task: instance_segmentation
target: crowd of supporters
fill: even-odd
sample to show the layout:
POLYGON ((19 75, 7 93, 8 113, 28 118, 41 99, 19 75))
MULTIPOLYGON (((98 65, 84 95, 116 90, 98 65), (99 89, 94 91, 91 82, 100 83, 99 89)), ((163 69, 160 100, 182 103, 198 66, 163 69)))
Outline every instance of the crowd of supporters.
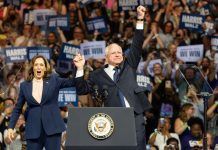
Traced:
MULTIPOLYGON (((172 145, 176 149, 188 150, 202 147, 202 143, 204 130, 204 121, 208 122, 207 123, 208 150, 218 148, 218 73, 218 68, 216 50, 211 44, 211 38, 218 36, 218 0, 152 0, 152 5, 147 5, 144 23, 144 32, 143 55, 137 72, 149 78, 151 87, 145 91, 152 106, 151 110, 144 112, 146 125, 146 133, 147 145, 150 145, 151 149, 158 149, 162 150, 167 149, 172 145), (180 21, 182 12, 183 13, 205 16, 207 22, 213 23, 213 29, 208 29, 205 23, 202 23, 202 32, 193 32, 189 29, 181 28, 180 21), (177 53, 178 47, 203 44, 203 58, 195 62, 191 61, 190 62, 179 59, 177 53), (206 98, 199 95, 202 91, 210 93, 206 98), (207 102, 208 111, 204 113, 204 100, 208 101, 207 102), (160 60, 152 65, 150 71, 151 61, 160 60), (204 114, 207 113, 207 120, 204 120, 204 114), (204 11, 207 5, 208 11, 204 11)), ((4 1, 0 2, 0 97, 1 101, 0 130, 0 140, 1 146, 10 149, 25 149, 25 139, 23 135, 25 131, 25 123, 24 114, 20 116, 15 129, 17 132, 16 140, 12 143, 7 139, 7 128, 11 113, 18 97, 20 83, 25 80, 28 72, 29 61, 14 63, 6 63, 4 49, 11 47, 28 47, 32 46, 47 47, 51 48, 52 52, 50 61, 53 71, 64 77, 69 77, 74 75, 75 71, 65 72, 57 67, 58 57, 60 53, 62 43, 67 43, 78 46, 82 43, 90 41, 105 41, 107 45, 114 42, 121 45, 126 54, 133 38, 136 21, 136 14, 135 10, 122 11, 118 9, 119 0, 105 0, 96 2, 92 2, 83 6, 75 0, 23 0, 19 9, 12 5, 4 6, 4 1), (38 26, 33 23, 29 24, 24 21, 24 12, 28 10, 36 10, 39 9, 48 9, 53 10, 59 15, 69 15, 70 27, 70 31, 65 31, 60 28, 54 31, 47 30, 45 26, 38 26), (85 19, 103 16, 109 29, 104 32, 95 31, 90 34, 86 29, 85 19)), ((104 66, 105 60, 91 58, 86 61, 84 78, 88 78, 92 71, 104 66)), ((79 97, 78 107, 89 107, 96 106, 95 100, 92 100, 92 95, 84 95, 79 97)), ((67 107, 59 107, 64 120, 67 120, 67 107)), ((66 136, 63 132, 63 150, 66 136)))

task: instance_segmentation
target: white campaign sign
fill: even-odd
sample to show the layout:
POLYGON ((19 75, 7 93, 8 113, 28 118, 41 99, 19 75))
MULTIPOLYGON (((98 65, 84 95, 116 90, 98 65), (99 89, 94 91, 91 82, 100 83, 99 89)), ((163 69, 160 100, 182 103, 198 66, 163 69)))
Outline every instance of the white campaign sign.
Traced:
POLYGON ((106 45, 105 41, 96 41, 92 42, 87 42, 80 44, 80 48, 81 52, 84 56, 86 60, 90 58, 98 59, 102 59, 105 58, 105 49, 106 45))
POLYGON ((203 45, 192 45, 188 46, 181 46, 177 48, 177 52, 176 55, 178 59, 183 61, 186 62, 196 62, 201 59, 203 58, 203 51, 204 53, 203 45))
POLYGON ((156 60, 151 60, 148 65, 147 69, 148 73, 152 76, 154 75, 153 70, 154 63, 155 64, 157 64, 158 63, 162 65, 162 63, 161 59, 154 59, 156 60))

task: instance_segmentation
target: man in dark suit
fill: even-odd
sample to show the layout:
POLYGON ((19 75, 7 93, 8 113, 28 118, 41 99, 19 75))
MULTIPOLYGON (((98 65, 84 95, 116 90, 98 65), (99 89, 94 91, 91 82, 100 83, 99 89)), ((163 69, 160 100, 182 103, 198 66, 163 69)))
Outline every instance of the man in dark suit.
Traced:
MULTIPOLYGON (((106 61, 107 65, 103 68, 97 70, 92 73, 88 81, 84 81, 78 82, 77 89, 77 94, 85 94, 92 91, 93 86, 97 86, 99 89, 99 91, 107 89, 108 95, 104 102, 104 107, 133 107, 134 109, 136 129, 137 140, 138 146, 138 150, 142 150, 145 149, 145 123, 143 113, 145 110, 150 108, 150 105, 146 97, 145 93, 145 89, 139 87, 136 81, 136 70, 140 60, 142 52, 142 45, 144 40, 143 33, 143 29, 145 9, 143 6, 137 6, 137 20, 136 29, 132 44, 130 50, 128 54, 124 59, 122 49, 118 44, 112 44, 107 47, 105 51, 106 55, 106 61)), ((79 65, 84 65, 84 60, 80 59, 77 63, 82 63, 79 65)), ((82 76, 82 70, 80 70, 82 76)))
MULTIPOLYGON (((22 112, 23 104, 27 103, 26 117, 25 136, 27 143, 27 150, 41 150, 44 146, 46 150, 60 150, 61 144, 61 133, 65 130, 65 126, 62 117, 61 119, 60 111, 58 105, 58 99, 59 89, 64 88, 75 86, 76 79, 66 79, 58 77, 57 74, 52 74, 51 71, 50 66, 48 62, 45 57, 38 55, 31 60, 31 65, 27 79, 27 81, 22 82, 20 86, 20 91, 19 95, 18 100, 12 114, 8 128, 8 139, 12 142, 15 138, 15 132, 14 128, 19 116, 22 112)), ((78 59, 76 55, 75 60, 78 59)), ((81 68, 76 68, 79 70, 81 68)))

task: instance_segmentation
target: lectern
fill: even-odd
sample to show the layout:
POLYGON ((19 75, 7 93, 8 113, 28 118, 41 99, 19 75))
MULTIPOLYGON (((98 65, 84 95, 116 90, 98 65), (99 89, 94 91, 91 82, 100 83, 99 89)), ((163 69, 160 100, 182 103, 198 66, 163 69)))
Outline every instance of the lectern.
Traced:
POLYGON ((85 108, 69 108, 69 112, 67 128, 67 136, 65 145, 67 150, 136 150, 137 143, 136 136, 135 122, 134 117, 134 113, 133 108, 115 107, 87 107, 85 108))

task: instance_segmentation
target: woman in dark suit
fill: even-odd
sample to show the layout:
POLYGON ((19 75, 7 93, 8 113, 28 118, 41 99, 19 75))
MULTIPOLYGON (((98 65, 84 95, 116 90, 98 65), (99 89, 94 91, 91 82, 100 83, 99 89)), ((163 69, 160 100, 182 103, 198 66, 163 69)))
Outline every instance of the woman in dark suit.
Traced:
MULTIPOLYGON (((26 125, 25 130, 26 134, 27 148, 29 150, 39 150, 44 147, 48 150, 60 150, 61 140, 61 133, 65 130, 65 126, 63 121, 60 115, 60 111, 58 105, 58 99, 59 89, 64 88, 75 86, 76 82, 77 82, 75 78, 71 79, 66 79, 58 77, 57 74, 52 74, 50 66, 47 60, 43 56, 37 55, 31 61, 31 65, 28 76, 27 81, 22 82, 20 86, 20 91, 17 104, 14 109, 10 120, 8 132, 8 138, 12 141, 14 138, 14 128, 19 116, 22 111, 22 108, 25 102, 27 102, 26 119, 26 125)), ((73 60, 75 61, 81 58, 81 57, 78 53, 73 60)), ((81 68, 77 68, 78 70, 81 68)))

